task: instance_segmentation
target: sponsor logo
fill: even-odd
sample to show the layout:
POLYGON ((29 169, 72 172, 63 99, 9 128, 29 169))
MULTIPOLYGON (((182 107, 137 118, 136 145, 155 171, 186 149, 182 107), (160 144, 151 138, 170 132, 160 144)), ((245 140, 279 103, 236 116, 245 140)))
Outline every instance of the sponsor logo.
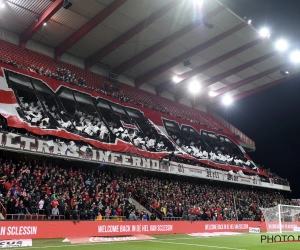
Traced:
POLYGON ((32 239, 25 239, 21 240, 4 240, 0 241, 0 248, 12 248, 19 247, 32 246, 32 239))
POLYGON ((260 228, 254 228, 250 227, 249 229, 249 233, 260 233, 260 228))
POLYGON ((300 232, 300 227, 295 227, 294 226, 293 231, 298 232, 300 232))

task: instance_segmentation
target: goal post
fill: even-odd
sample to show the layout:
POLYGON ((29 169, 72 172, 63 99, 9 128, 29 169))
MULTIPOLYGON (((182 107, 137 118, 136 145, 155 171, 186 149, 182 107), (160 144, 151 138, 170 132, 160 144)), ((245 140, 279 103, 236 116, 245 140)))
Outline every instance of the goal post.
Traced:
POLYGON ((300 206, 286 205, 279 204, 279 205, 273 207, 267 208, 259 208, 261 211, 264 217, 267 229, 267 232, 274 233, 280 233, 285 232, 292 231, 296 224, 295 223, 299 221, 300 215, 300 206), (295 222, 293 223, 295 224, 291 223, 291 222, 295 222))

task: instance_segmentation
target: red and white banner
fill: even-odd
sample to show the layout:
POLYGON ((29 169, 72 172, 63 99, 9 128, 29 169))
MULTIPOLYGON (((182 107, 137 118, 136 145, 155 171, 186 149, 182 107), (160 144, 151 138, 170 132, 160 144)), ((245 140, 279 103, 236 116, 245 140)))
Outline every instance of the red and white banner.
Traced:
MULTIPOLYGON (((39 80, 48 87, 55 93, 60 87, 64 86, 71 89, 88 94, 95 98, 100 97, 109 101, 117 103, 121 105, 140 110, 151 122, 160 134, 165 134, 160 128, 164 128, 163 119, 172 120, 178 123, 179 126, 188 125, 192 127, 200 133, 201 130, 209 131, 207 127, 194 123, 153 110, 147 109, 130 103, 122 104, 119 100, 108 97, 94 91, 87 90, 67 83, 58 81, 54 79, 43 76, 10 66, 6 65, 0 63, 1 68, 0 81, 0 114, 6 118, 9 126, 17 128, 23 128, 37 135, 50 135, 75 141, 82 141, 88 143, 96 148, 110 151, 135 154, 143 157, 155 159, 160 159, 169 154, 168 152, 151 152, 146 150, 142 150, 136 147, 132 144, 117 138, 115 143, 106 143, 79 135, 68 131, 63 128, 51 129, 42 129, 27 122, 21 119, 16 109, 19 105, 12 89, 8 85, 3 72, 5 68, 18 73, 26 75, 39 80)), ((214 167, 226 170, 240 170, 240 168, 231 165, 221 164, 208 160, 197 159, 187 154, 178 155, 178 156, 184 158, 207 164, 214 167)), ((212 133, 221 134, 227 137, 239 146, 237 139, 231 134, 210 129, 212 133)), ((127 128, 136 128, 136 126, 122 122, 123 125, 127 128)), ((259 174, 268 177, 266 173, 259 169, 259 174)), ((257 172, 252 171, 249 169, 245 169, 246 172, 257 174, 257 172)))
MULTIPOLYGON (((249 228, 260 228, 261 231, 266 231, 266 225, 264 222, 248 221, 243 221, 239 222, 233 221, 197 221, 193 222, 187 221, 172 221, 168 222, 160 221, 124 221, 120 222, 114 221, 81 221, 77 222, 69 221, 2 221, 0 227, 0 240, 20 239, 52 238, 66 238, 77 237, 81 238, 90 237, 115 236, 128 236, 144 234, 150 235, 153 234, 183 234, 215 232, 249 232, 249 228)), ((283 223, 283 227, 288 228, 292 231, 294 227, 299 227, 300 223, 283 223)), ((279 223, 274 223, 275 227, 279 223)))

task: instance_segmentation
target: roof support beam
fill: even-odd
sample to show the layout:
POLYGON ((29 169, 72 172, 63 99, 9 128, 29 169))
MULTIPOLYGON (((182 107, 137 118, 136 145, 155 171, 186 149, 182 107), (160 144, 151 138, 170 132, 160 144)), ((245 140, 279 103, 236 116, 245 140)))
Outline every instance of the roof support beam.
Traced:
POLYGON ((116 67, 113 71, 117 74, 121 74, 125 72, 139 63, 143 61, 160 50, 179 38, 192 30, 202 24, 203 20, 206 20, 211 18, 215 15, 222 11, 226 7, 220 6, 206 15, 201 19, 189 24, 183 28, 168 37, 154 45, 153 46, 146 49, 139 54, 130 59, 116 67))
MULTIPOLYGON (((288 65, 286 64, 282 64, 278 66, 277 66, 265 71, 261 72, 257 74, 244 79, 237 82, 224 87, 219 89, 214 92, 215 94, 215 96, 214 97, 210 97, 206 96, 205 98, 201 98, 200 102, 203 103, 207 100, 212 100, 212 99, 217 97, 218 96, 226 93, 234 89, 236 89, 247 84, 257 80, 263 77, 278 71, 288 65)), ((208 92, 208 88, 206 92, 207 94, 208 92)))
MULTIPOLYGON (((178 76, 178 77, 183 80, 180 81, 183 82, 196 75, 210 68, 215 66, 220 63, 244 51, 248 49, 261 42, 263 40, 260 38, 253 40, 253 41, 225 54, 210 61, 193 69, 194 70, 189 71, 178 76)), ((166 90, 172 87, 175 84, 170 80, 160 85, 159 91, 161 92, 166 90)), ((181 83, 177 83, 177 85, 179 84, 181 83)))
POLYGON ((56 47, 55 51, 55 55, 56 59, 59 59, 59 57, 75 44, 93 29, 100 24, 110 15, 117 9, 127 1, 128 0, 115 0, 109 5, 95 16, 91 19, 79 29, 71 35, 69 37, 56 47))
MULTIPOLYGON (((248 62, 234 68, 230 70, 213 77, 202 82, 201 85, 202 88, 206 88, 211 85, 226 78, 239 72, 255 65, 256 64, 261 62, 277 54, 279 52, 275 51, 272 51, 272 52, 252 60, 248 62)), ((203 96, 205 92, 204 90, 198 97, 198 102, 202 101, 204 99, 200 97, 203 96)), ((272 74, 272 70, 268 70, 271 72, 272 74)), ((282 65, 278 67, 280 67, 279 70, 281 67, 282 65)), ((275 68, 278 70, 276 66, 275 68)))
MULTIPOLYGON (((136 78, 135 82, 137 86, 139 86, 144 83, 152 79, 166 71, 182 62, 188 58, 197 54, 216 43, 225 38, 236 32, 246 26, 248 24, 244 22, 240 24, 231 29, 200 45, 180 55, 168 62, 155 68, 136 78)), ((158 90, 159 86, 157 89, 158 90)))
POLYGON ((51 5, 49 7, 39 18, 38 22, 33 22, 29 28, 20 36, 20 46, 23 48, 25 48, 25 46, 28 40, 42 27, 43 23, 47 22, 63 5, 63 0, 55 0, 55 2, 51 5))
MULTIPOLYGON (((235 101, 244 98, 262 91, 268 89, 277 85, 293 79, 300 76, 300 73, 296 73, 288 77, 284 77, 280 79, 276 80, 272 82, 256 88, 239 94, 232 97, 232 100, 235 101)), ((215 109, 221 106, 222 105, 221 102, 218 102, 211 105, 210 106, 211 109, 215 109)))
POLYGON ((151 24, 182 2, 181 0, 173 0, 168 4, 163 7, 155 13, 138 24, 105 46, 91 56, 86 60, 86 66, 87 68, 95 64, 109 54, 115 50, 127 41, 136 35, 151 24))

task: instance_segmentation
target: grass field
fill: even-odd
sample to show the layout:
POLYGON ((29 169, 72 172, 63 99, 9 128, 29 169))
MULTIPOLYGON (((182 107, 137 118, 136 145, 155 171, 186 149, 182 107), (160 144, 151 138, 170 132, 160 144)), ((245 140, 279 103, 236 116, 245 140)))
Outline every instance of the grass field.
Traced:
MULTIPOLYGON (((283 250, 300 249, 300 242, 261 243, 261 234, 244 234, 233 236, 200 237, 194 237, 186 235, 176 234, 178 235, 155 235, 155 240, 136 241, 114 242, 96 243, 76 244, 72 244, 68 242, 64 243, 61 241, 64 239, 53 239, 33 240, 33 247, 26 247, 26 249, 45 249, 49 250, 54 249, 56 250, 61 249, 71 249, 93 250, 102 248, 112 250, 148 250, 152 249, 159 250, 166 250, 170 249, 179 250, 204 249, 235 250, 270 250, 283 250)), ((296 239, 298 239, 298 235, 294 234, 296 239)), ((21 249, 19 248, 9 248, 12 249, 21 249)), ((286 233, 286 235, 290 235, 290 233, 286 233)), ((270 233, 268 236, 272 236, 270 233)))

